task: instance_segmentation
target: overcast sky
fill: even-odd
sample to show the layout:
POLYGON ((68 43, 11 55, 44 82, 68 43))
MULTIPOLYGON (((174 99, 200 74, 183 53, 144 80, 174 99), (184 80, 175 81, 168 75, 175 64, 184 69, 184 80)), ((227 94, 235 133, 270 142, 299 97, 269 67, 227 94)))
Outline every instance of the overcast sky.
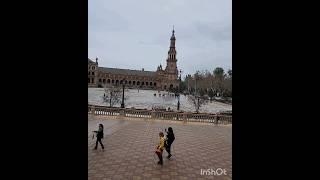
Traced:
POLYGON ((223 67, 225 70, 232 69, 232 0, 89 0, 89 38, 89 58, 95 59, 95 57, 99 57, 99 66, 140 70, 143 68, 150 71, 155 71, 160 63, 164 68, 166 64, 167 53, 169 48, 173 24, 175 31, 178 69, 183 71, 183 76, 187 73, 193 73, 197 70, 207 70, 212 71, 216 66, 223 67))

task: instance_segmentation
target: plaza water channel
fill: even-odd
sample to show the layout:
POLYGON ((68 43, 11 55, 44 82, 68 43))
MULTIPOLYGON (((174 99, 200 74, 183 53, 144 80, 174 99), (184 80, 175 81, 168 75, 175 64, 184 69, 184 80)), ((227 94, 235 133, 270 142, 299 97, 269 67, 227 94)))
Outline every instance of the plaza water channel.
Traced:
MULTIPOLYGON (((126 89, 125 94, 126 99, 125 104, 126 109, 132 107, 142 109, 152 109, 152 107, 160 107, 169 108, 173 110, 177 110, 177 105, 178 99, 174 96, 168 95, 168 92, 162 91, 159 92, 155 90, 150 90, 126 89), (156 96, 153 95, 156 94, 156 96), (161 96, 158 95, 161 94, 161 96), (165 96, 162 95, 165 94, 165 96)), ((200 112, 213 113, 224 111, 232 111, 232 105, 214 101, 210 102, 204 105, 200 108, 200 112)), ((108 106, 108 104, 103 102, 104 88, 88 88, 88 103, 94 105, 99 105, 108 106)), ((188 100, 188 96, 180 95, 180 110, 188 112, 194 112, 195 110, 194 106, 188 100)), ((120 107, 120 103, 114 106, 120 107)))

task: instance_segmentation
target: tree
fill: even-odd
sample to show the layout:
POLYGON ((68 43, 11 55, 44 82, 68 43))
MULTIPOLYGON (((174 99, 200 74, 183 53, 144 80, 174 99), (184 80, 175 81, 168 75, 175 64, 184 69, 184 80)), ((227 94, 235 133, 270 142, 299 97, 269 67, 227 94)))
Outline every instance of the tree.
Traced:
POLYGON ((208 93, 208 95, 210 98, 211 101, 214 96, 214 92, 211 88, 208 93))
POLYGON ((186 88, 189 94, 190 93, 191 93, 192 90, 191 89, 193 85, 193 79, 191 75, 189 74, 187 75, 186 76, 184 82, 185 82, 186 88))
POLYGON ((202 98, 205 94, 205 91, 201 88, 199 90, 199 94, 202 98))
POLYGON ((230 69, 229 68, 228 73, 229 78, 232 78, 232 70, 230 69))
POLYGON ((219 78, 223 78, 224 74, 224 72, 223 68, 219 67, 218 67, 214 69, 213 73, 215 77, 219 78))
POLYGON ((223 68, 219 67, 215 68, 213 72, 215 85, 215 90, 216 88, 220 95, 222 93, 223 89, 223 81, 225 77, 224 75, 224 71, 223 68))
POLYGON ((223 82, 223 87, 224 91, 223 95, 226 97, 232 97, 232 78, 228 77, 230 78, 226 78, 223 82))
POLYGON ((232 69, 228 70, 228 75, 225 79, 224 77, 223 84, 223 96, 226 97, 232 97, 232 70, 230 70, 232 69))
POLYGON ((122 98, 122 91, 120 87, 118 86, 112 86, 108 88, 106 87, 104 87, 104 90, 105 92, 102 98, 103 98, 103 102, 108 103, 110 107, 112 107, 116 104, 120 103, 122 98))
POLYGON ((193 105, 194 105, 195 110, 198 114, 199 112, 201 107, 206 104, 206 101, 202 98, 198 96, 188 95, 188 101, 193 105))
POLYGON ((184 92, 187 88, 186 82, 184 81, 180 81, 179 84, 179 93, 180 93, 184 92))

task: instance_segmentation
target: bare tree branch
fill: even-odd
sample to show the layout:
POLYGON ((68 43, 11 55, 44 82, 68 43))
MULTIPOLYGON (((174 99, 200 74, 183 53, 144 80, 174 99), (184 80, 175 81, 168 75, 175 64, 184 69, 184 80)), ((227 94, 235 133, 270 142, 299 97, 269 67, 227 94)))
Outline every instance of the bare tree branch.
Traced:
POLYGON ((110 107, 114 107, 113 106, 120 103, 121 101, 122 95, 122 91, 120 87, 118 86, 113 86, 109 87, 104 87, 104 90, 105 92, 102 98, 105 103, 109 104, 110 107))

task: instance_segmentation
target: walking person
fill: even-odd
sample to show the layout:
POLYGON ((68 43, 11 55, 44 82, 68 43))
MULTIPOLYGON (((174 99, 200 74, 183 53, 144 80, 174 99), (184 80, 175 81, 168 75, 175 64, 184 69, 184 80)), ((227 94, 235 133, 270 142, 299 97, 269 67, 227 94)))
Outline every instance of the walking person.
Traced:
POLYGON ((160 132, 159 134, 160 140, 159 144, 156 148, 156 152, 155 152, 157 155, 159 159, 158 163, 159 165, 163 165, 163 159, 162 155, 165 143, 165 140, 163 132, 160 132))
POLYGON ((94 150, 97 150, 98 145, 98 141, 99 142, 102 148, 102 150, 104 150, 104 146, 101 140, 102 140, 104 135, 103 132, 103 124, 99 124, 99 126, 98 131, 94 131, 92 132, 96 133, 97 141, 96 139, 96 144, 94 150))
POLYGON ((175 139, 175 138, 172 127, 169 127, 168 130, 168 132, 165 128, 166 133, 167 131, 166 139, 165 148, 168 154, 167 158, 170 159, 171 155, 172 157, 171 150, 171 145, 175 139))

